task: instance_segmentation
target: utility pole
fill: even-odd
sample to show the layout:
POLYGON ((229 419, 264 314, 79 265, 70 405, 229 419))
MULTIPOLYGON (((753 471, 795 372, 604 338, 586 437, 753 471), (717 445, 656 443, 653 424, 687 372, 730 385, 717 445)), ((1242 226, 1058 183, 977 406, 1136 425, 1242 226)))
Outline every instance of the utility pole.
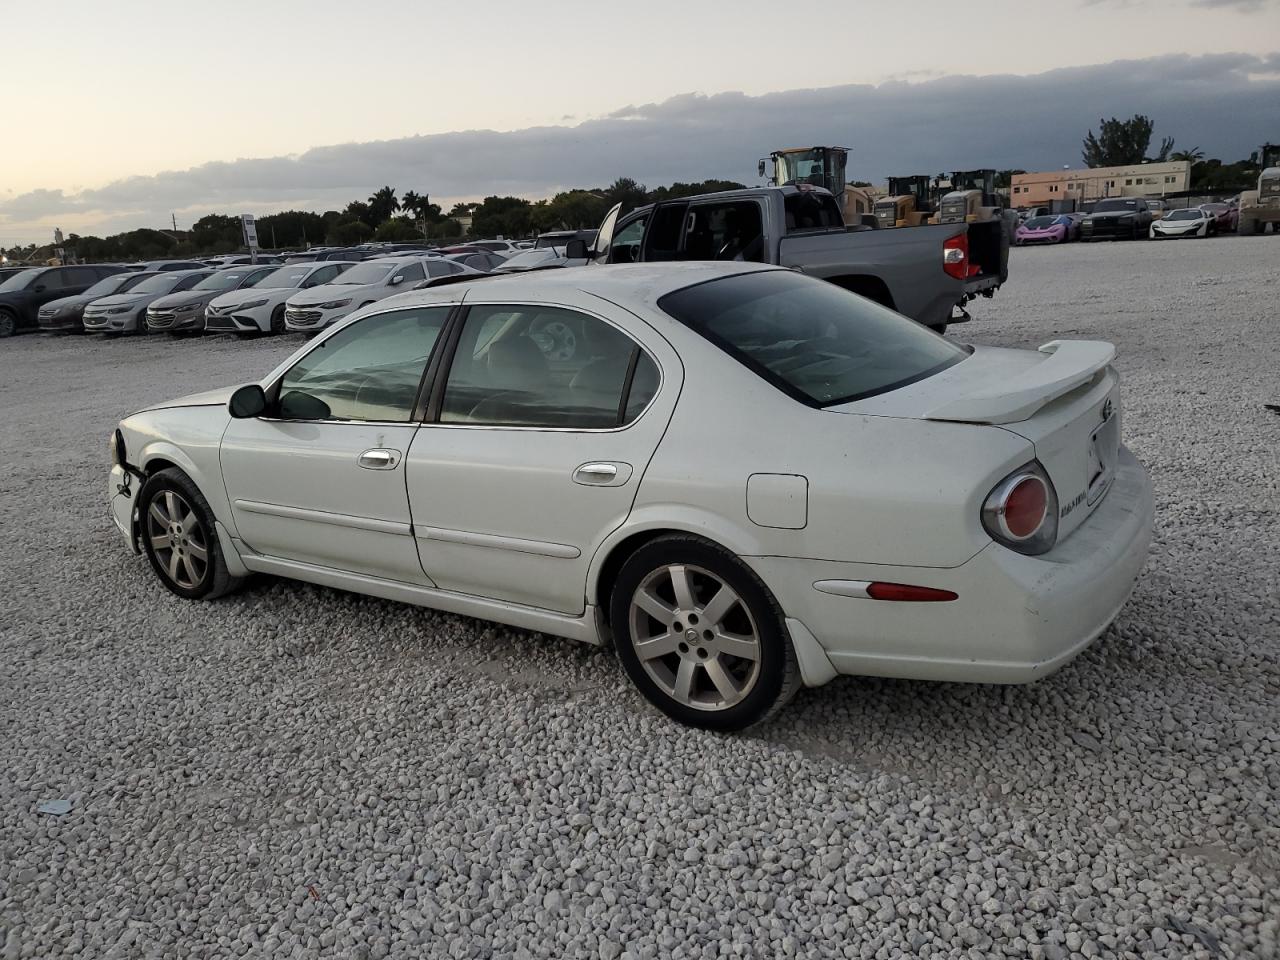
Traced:
POLYGON ((177 231, 176 222, 176 213, 171 213, 172 222, 173 228, 175 235, 177 231))

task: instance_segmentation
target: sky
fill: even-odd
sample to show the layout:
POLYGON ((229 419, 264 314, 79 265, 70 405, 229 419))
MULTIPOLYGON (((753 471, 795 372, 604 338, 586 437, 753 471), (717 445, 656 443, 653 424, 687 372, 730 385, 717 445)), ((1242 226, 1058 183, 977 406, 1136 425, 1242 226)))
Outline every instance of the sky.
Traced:
POLYGON ((829 143, 851 147, 850 174, 859 179, 977 167, 1044 169, 1080 165, 1079 140, 1102 116, 1149 114, 1156 133, 1229 161, 1243 158, 1263 140, 1280 141, 1280 0, 924 0, 793 7, 771 0, 617 3, 553 0, 444 4, 434 0, 190 2, 63 0, 56 6, 0 2, 0 36, 7 38, 0 104, 0 246, 50 239, 53 229, 102 235, 139 226, 188 225, 204 213, 337 209, 384 184, 428 194, 440 204, 505 192, 536 198, 629 176, 651 185, 716 177, 754 183, 756 159, 779 147, 829 143))

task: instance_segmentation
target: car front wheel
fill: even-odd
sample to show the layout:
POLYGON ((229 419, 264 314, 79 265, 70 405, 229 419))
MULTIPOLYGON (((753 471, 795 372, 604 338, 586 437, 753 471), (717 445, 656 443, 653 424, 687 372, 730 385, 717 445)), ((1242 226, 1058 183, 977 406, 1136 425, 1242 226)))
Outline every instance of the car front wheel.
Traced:
POLYGON ((724 731, 738 731, 767 718, 788 702, 800 685, 799 667, 778 605, 755 574, 730 553, 700 537, 663 536, 641 547, 622 565, 610 599, 611 620, 619 656, 630 679, 651 703, 670 717, 688 725, 724 731))
POLYGON ((213 599, 230 591, 239 585, 240 579, 232 576, 227 567, 217 536, 212 511, 203 495, 187 475, 177 468, 169 468, 152 475, 144 484, 139 494, 139 512, 144 550, 156 575, 171 592, 186 599, 213 599))

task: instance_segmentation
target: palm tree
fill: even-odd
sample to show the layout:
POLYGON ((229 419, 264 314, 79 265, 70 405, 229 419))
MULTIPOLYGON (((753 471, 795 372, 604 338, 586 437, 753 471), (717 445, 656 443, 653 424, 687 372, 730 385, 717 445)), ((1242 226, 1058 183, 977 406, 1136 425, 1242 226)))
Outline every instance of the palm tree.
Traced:
POLYGON ((421 219, 423 218, 422 208, 426 206, 427 198, 418 194, 414 191, 410 190, 405 192, 400 201, 401 209, 411 212, 416 218, 421 219))
POLYGON ((1194 147, 1189 150, 1183 150, 1177 151, 1171 154, 1168 159, 1172 161, 1196 163, 1204 158, 1204 153, 1202 149, 1198 147, 1194 147))
POLYGON ((402 206, 397 199, 395 188, 385 185, 369 197, 368 203, 372 219, 379 224, 389 219, 402 206))

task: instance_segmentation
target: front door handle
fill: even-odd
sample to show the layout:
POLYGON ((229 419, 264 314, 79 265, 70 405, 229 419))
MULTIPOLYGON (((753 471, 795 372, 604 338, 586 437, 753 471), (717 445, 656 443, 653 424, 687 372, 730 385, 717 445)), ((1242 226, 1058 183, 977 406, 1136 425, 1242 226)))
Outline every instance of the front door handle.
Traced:
POLYGON ((363 451, 357 458, 357 465, 365 469, 382 470, 391 470, 397 466, 401 458, 400 451, 382 448, 377 448, 363 451))
POLYGON ((577 467, 573 472, 572 477, 575 482, 586 485, 607 486, 619 486, 626 483, 632 472, 630 465, 624 463, 608 462, 588 462, 577 467))

